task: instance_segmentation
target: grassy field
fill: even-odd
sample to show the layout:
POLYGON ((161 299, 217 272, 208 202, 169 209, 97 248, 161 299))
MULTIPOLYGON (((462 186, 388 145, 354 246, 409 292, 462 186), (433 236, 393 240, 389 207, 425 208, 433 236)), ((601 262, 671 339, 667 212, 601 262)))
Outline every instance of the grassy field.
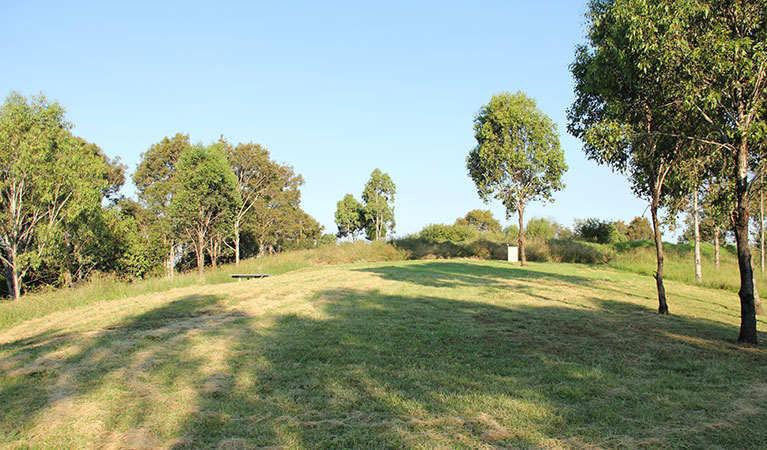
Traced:
POLYGON ((763 448, 767 439, 767 349, 737 347, 738 299, 733 293, 667 282, 672 317, 657 315, 653 279, 606 268, 538 262, 524 269, 501 262, 450 260, 396 262, 304 268, 263 280, 177 288, 164 292, 94 303, 28 320, 0 332, 0 448, 222 449, 271 448, 304 449, 329 448, 543 448, 564 449, 625 448, 763 448))

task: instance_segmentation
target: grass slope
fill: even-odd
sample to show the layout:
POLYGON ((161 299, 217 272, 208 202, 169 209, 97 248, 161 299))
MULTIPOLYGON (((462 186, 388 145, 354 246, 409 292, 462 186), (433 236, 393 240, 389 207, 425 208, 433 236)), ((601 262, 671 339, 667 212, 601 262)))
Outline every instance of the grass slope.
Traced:
POLYGON ((267 279, 208 286, 196 286, 81 306, 28 320, 0 332, 0 446, 10 448, 207 448, 230 449, 259 448, 559 448, 764 448, 767 435, 767 350, 734 345, 740 313, 736 294, 667 282, 672 317, 657 316, 653 278, 603 268, 545 262, 522 268, 498 261, 453 260, 397 262, 304 268, 267 279))

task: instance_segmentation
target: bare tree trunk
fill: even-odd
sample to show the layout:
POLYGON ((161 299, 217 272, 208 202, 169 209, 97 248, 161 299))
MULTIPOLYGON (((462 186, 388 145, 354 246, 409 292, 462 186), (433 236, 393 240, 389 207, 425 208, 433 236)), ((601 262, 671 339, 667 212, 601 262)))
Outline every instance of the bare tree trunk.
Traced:
POLYGON ((240 223, 236 222, 234 227, 235 241, 235 266, 239 266, 240 260, 240 237, 239 224, 240 223))
POLYGON ((518 241, 520 261, 520 266, 525 266, 527 262, 526 258, 525 249, 525 242, 523 212, 524 214, 524 205, 518 205, 519 223, 519 228, 518 241))
POLYGON ((174 277, 174 265, 175 255, 174 251, 175 245, 172 241, 170 247, 169 251, 168 268, 168 277, 171 281, 174 277))
POLYGON ((651 205, 652 225, 653 225, 656 248, 657 267, 655 276, 658 295, 659 305, 658 310, 659 314, 669 314, 669 310, 665 293, 665 288, 663 282, 664 258, 663 250, 662 235, 659 225, 658 216, 659 193, 656 188, 653 193, 653 199, 651 205))
POLYGON ((701 260, 700 239, 699 222, 698 199, 698 194, 696 189, 693 195, 693 204, 694 226, 694 248, 695 270, 695 278, 697 283, 702 283, 702 271, 701 260))
POLYGON ((765 253, 764 255, 765 248, 764 239, 765 241, 764 220, 764 196, 763 171, 760 178, 762 182, 760 186, 760 249, 761 269, 761 273, 764 274, 765 272, 765 253))
POLYGON ((755 310, 755 314, 758 315, 762 315, 763 313, 762 305, 760 297, 757 286, 756 280, 754 278, 753 282, 754 292, 755 310))
POLYGON ((198 273, 199 278, 203 278, 204 272, 204 255, 205 251, 204 242, 204 236, 202 233, 198 233, 197 237, 196 252, 197 259, 198 273))
POLYGON ((747 142, 744 137, 737 148, 735 173, 736 179, 736 206, 733 217, 734 221, 741 286, 739 293, 741 308, 741 324, 738 342, 757 345, 757 335, 753 275, 753 271, 751 263, 751 253, 748 238, 748 223, 749 219, 748 202, 748 177, 747 142))
POLYGON ((715 230, 714 240, 715 248, 715 267, 717 271, 719 269, 720 257, 720 243, 719 239, 720 231, 720 227, 716 225, 715 230))

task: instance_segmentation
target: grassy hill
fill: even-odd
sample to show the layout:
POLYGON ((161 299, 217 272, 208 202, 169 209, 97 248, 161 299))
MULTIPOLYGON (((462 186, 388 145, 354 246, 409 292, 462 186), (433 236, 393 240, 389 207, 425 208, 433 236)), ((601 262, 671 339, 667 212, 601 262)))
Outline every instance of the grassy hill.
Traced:
POLYGON ((739 320, 737 294, 668 281, 667 286, 672 317, 657 316, 653 278, 602 267, 535 262, 524 268, 497 261, 451 260, 445 261, 406 261, 303 268, 265 279, 214 285, 178 287, 162 292, 89 303, 14 322, 0 329, 0 448, 296 448, 683 448, 764 448, 767 437, 767 336, 762 332, 758 349, 735 346, 739 320))

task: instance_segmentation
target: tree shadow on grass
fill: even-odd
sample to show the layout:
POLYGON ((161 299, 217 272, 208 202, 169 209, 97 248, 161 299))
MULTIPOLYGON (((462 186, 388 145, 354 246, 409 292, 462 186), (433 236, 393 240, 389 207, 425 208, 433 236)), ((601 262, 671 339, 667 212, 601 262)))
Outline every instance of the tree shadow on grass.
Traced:
MULTIPOLYGON (((596 309, 586 310, 554 306, 501 307, 434 297, 385 295, 375 290, 340 290, 323 292, 313 300, 321 315, 288 314, 276 317, 272 327, 257 333, 251 330, 236 345, 240 349, 227 365, 227 376, 251 380, 232 391, 203 396, 199 407, 230 418, 217 423, 217 438, 239 443, 245 448, 268 445, 292 448, 584 448, 588 446, 667 448, 706 446, 759 448, 767 437, 765 407, 767 385, 753 382, 767 375, 765 351, 721 343, 734 330, 719 323, 646 314, 641 307, 595 298, 596 309), (243 424, 250 421, 272 429, 266 435, 243 424)), ((189 440, 176 448, 214 445, 209 425, 193 417, 186 426, 189 440)))
POLYGON ((524 268, 510 265, 501 267, 478 263, 466 262, 440 262, 414 262, 404 266, 394 266, 390 265, 362 268, 357 271, 377 274, 384 279, 411 283, 423 286, 449 288, 464 285, 495 287, 505 286, 506 281, 517 279, 544 282, 548 280, 560 282, 587 284, 594 280, 583 276, 554 273, 528 266, 524 268))
MULTIPOLYGON (((195 448, 480 448, 691 447, 760 448, 767 439, 767 384, 767 359, 764 349, 744 349, 723 343, 735 330, 716 322, 645 314, 641 307, 599 298, 591 299, 595 307, 589 310, 563 306, 495 305, 430 296, 390 295, 374 290, 328 290, 307 301, 305 309, 256 316, 231 308, 219 297, 193 295, 137 316, 91 336, 46 335, 5 345, 10 357, 24 356, 36 344, 28 359, 52 358, 61 347, 47 342, 57 339, 75 345, 59 364, 42 373, 9 375, 0 388, 2 438, 11 443, 24 440, 27 423, 56 412, 62 400, 97 402, 102 411, 85 423, 104 422, 94 434, 96 447, 112 445, 141 448, 129 439, 142 429, 146 447, 195 448), (68 378, 71 382, 57 393, 57 385, 68 378)), ((58 446, 55 433, 45 441, 50 449, 58 446)), ((74 416, 82 412, 76 408, 64 412, 74 416)))

